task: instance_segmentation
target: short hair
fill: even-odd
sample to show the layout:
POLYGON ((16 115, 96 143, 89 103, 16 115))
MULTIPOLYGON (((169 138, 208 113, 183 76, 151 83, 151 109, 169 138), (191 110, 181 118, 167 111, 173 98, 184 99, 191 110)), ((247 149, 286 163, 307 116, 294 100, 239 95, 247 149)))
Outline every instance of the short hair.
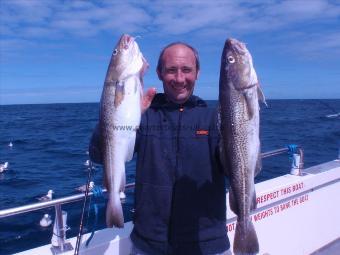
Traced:
POLYGON ((160 73, 162 72, 163 64, 163 60, 162 60, 165 50, 175 45, 183 45, 191 49, 194 54, 196 62, 196 70, 199 71, 200 69, 200 64, 198 52, 197 50, 188 44, 180 41, 176 42, 174 42, 169 44, 165 47, 163 49, 160 54, 158 61, 157 67, 157 71, 160 73))

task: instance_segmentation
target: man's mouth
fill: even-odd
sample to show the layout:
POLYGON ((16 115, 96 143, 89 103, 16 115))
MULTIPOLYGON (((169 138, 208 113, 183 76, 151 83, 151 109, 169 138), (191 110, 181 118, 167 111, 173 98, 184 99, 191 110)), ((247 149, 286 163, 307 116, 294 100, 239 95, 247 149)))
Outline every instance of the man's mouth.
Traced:
POLYGON ((186 89, 186 86, 184 85, 172 85, 173 90, 178 91, 176 92, 180 92, 186 89))

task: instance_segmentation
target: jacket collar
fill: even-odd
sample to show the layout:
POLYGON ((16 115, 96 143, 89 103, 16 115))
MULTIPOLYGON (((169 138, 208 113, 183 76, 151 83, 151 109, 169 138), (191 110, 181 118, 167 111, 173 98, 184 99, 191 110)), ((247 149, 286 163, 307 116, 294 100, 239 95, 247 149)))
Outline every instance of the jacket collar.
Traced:
POLYGON ((190 108, 195 107, 207 107, 207 106, 206 102, 202 99, 194 95, 191 95, 187 101, 183 104, 177 104, 172 102, 168 100, 164 93, 157 93, 154 98, 152 102, 150 107, 153 108, 175 108, 186 107, 190 108))

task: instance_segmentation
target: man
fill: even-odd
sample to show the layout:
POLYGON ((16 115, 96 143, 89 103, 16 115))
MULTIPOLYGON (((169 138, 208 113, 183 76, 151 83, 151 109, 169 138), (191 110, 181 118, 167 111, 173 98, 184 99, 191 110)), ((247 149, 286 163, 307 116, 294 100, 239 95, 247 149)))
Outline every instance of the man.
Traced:
MULTIPOLYGON (((148 108, 142 116, 141 124, 137 134, 135 149, 137 156, 134 226, 131 236, 133 245, 132 254, 146 254, 150 255, 165 254, 187 255, 204 254, 229 254, 229 242, 226 229, 226 191, 224 174, 219 159, 217 121, 216 111, 207 107, 206 103, 201 99, 193 95, 194 86, 199 74, 199 60, 197 51, 190 46, 181 42, 168 45, 161 53, 158 61, 157 72, 159 79, 163 82, 164 94, 155 94, 154 88, 148 91, 144 100, 144 107, 148 108)), ((96 159, 96 147, 90 146, 90 155, 92 159, 96 159)))

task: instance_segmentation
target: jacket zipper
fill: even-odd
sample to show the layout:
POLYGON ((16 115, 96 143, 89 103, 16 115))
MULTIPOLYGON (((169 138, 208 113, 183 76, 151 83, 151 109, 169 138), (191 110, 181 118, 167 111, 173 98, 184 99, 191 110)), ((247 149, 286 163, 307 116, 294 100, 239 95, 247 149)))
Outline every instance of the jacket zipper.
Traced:
MULTIPOLYGON (((173 178, 174 188, 173 186, 172 204, 174 200, 175 202, 175 194, 174 190, 175 190, 178 169, 179 155, 179 141, 180 141, 179 137, 181 128, 181 124, 182 114, 184 110, 184 107, 182 106, 179 107, 178 125, 177 129, 176 146, 176 159, 175 172, 173 178)), ((172 229, 172 219, 170 218, 169 226, 168 231, 168 235, 170 243, 171 241, 176 243, 176 240, 173 240, 172 229)), ((173 203, 172 206, 170 207, 173 207, 173 203)))
POLYGON ((182 116, 184 109, 184 107, 182 106, 180 106, 179 109, 178 126, 177 131, 177 135, 176 140, 177 138, 176 145, 176 171, 178 168, 178 160, 180 151, 179 144, 180 140, 179 137, 181 129, 181 124, 182 116))

